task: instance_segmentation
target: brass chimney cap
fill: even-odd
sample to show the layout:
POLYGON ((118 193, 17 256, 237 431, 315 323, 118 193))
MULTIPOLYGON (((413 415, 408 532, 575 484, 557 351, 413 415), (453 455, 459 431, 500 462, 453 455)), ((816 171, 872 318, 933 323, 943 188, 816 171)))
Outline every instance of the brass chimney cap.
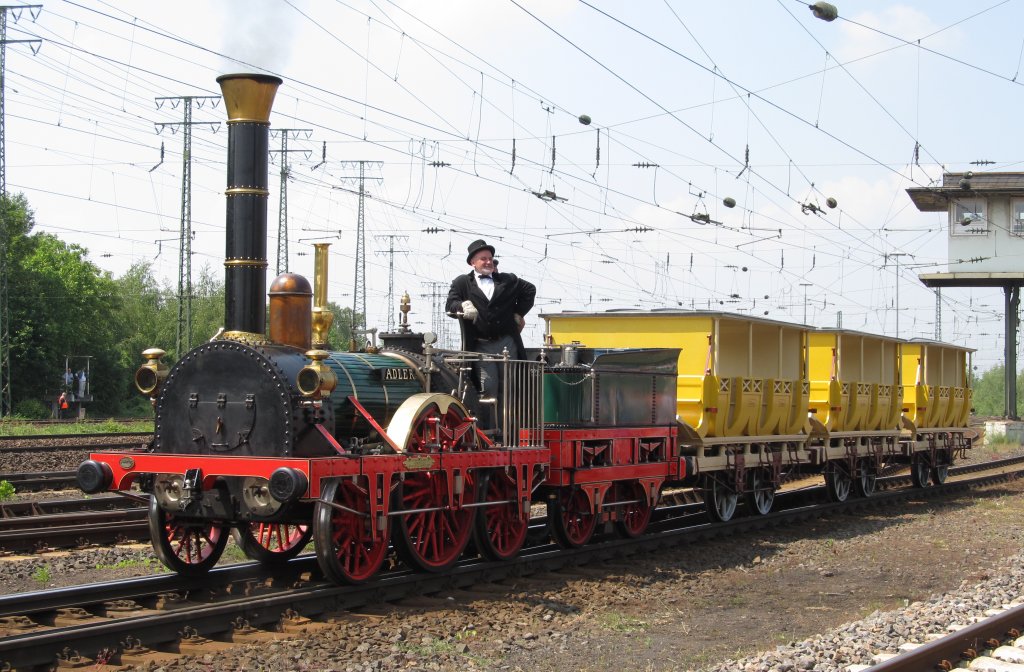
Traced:
POLYGON ((218 76, 217 81, 221 88, 229 122, 246 122, 269 123, 269 118, 277 88, 283 83, 282 79, 272 75, 253 73, 237 73, 218 76))

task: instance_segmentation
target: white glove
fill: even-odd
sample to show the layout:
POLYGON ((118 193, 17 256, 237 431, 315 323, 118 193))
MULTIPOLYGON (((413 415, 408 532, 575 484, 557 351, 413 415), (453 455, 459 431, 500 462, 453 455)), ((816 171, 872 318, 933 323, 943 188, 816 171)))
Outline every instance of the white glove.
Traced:
POLYGON ((475 320, 478 316, 478 311, 470 300, 465 300, 462 304, 463 319, 470 320, 475 320))

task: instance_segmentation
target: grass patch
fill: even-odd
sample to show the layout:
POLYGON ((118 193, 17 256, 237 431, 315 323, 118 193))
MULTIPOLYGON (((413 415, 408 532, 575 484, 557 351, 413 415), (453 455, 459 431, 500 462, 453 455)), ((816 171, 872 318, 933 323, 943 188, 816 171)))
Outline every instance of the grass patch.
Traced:
POLYGON ((99 564, 95 565, 95 569, 100 570, 116 570, 140 567, 153 571, 163 569, 163 565, 154 558, 145 558, 143 559, 127 559, 111 564, 99 564))
POLYGON ((35 570, 32 575, 32 579, 38 583, 45 585, 51 581, 52 577, 52 571, 48 565, 44 565, 35 570))
POLYGON ((616 612, 610 612, 612 613, 602 614, 599 620, 601 625, 606 629, 616 632, 627 634, 646 630, 649 624, 641 619, 616 612))
POLYGON ((16 489, 14 485, 8 481, 4 480, 0 480, 0 501, 8 500, 13 498, 16 492, 16 489))
POLYGON ((37 424, 21 420, 7 419, 0 421, 0 436, 13 437, 31 435, 52 435, 122 433, 149 432, 154 431, 154 421, 150 419, 120 422, 111 418, 100 422, 68 422, 45 424, 37 424))
MULTIPOLYGON (((234 543, 229 543, 225 548, 221 560, 231 563, 247 562, 251 560, 245 553, 243 549, 234 543)), ((224 533, 228 533, 226 530, 224 533)), ((233 542, 233 539, 229 541, 233 542)))
POLYGON ((1020 448, 1020 442, 1012 439, 1009 435, 1004 433, 1005 434, 994 434, 986 436, 986 440, 985 442, 986 446, 999 446, 1003 448, 1014 447, 1020 448))

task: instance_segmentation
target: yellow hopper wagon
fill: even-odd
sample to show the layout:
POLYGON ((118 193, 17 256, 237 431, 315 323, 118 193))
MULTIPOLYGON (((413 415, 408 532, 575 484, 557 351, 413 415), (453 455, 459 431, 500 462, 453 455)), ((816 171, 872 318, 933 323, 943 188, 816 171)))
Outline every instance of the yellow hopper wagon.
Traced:
POLYGON ((925 339, 913 339, 903 342, 901 349, 903 395, 902 400, 902 420, 904 452, 909 456, 914 483, 921 488, 933 482, 942 483, 954 458, 970 447, 967 427, 973 399, 970 375, 972 349, 925 339))
POLYGON ((808 327, 777 321, 711 311, 656 310, 652 311, 567 312, 545 315, 548 343, 578 343, 586 347, 609 348, 680 348, 677 378, 677 415, 686 449, 694 458, 711 515, 719 519, 730 519, 741 495, 746 495, 748 506, 764 514, 771 508, 775 491, 789 468, 807 462, 801 452, 806 441, 809 386, 806 375, 808 327))
POLYGON ((939 343, 911 341, 841 329, 823 329, 724 312, 667 309, 647 311, 567 312, 544 314, 548 347, 571 345, 590 348, 678 348, 675 404, 681 450, 692 462, 695 481, 713 519, 729 520, 743 501, 750 512, 765 514, 771 509, 776 491, 788 480, 804 476, 824 477, 826 491, 831 500, 844 501, 851 493, 870 497, 881 469, 892 464, 909 464, 919 487, 942 482, 956 453, 971 446, 965 430, 972 399, 967 377, 969 349, 939 343))

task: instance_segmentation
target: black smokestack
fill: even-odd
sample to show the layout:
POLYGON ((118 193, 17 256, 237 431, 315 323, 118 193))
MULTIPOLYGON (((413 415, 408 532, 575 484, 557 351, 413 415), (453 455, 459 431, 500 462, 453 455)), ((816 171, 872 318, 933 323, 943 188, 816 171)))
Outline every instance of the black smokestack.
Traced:
POLYGON ((228 115, 228 142, 226 208, 225 336, 230 337, 233 332, 263 335, 265 331, 266 272, 269 126, 269 118, 275 94, 282 80, 273 76, 258 74, 228 74, 218 78, 228 115))

